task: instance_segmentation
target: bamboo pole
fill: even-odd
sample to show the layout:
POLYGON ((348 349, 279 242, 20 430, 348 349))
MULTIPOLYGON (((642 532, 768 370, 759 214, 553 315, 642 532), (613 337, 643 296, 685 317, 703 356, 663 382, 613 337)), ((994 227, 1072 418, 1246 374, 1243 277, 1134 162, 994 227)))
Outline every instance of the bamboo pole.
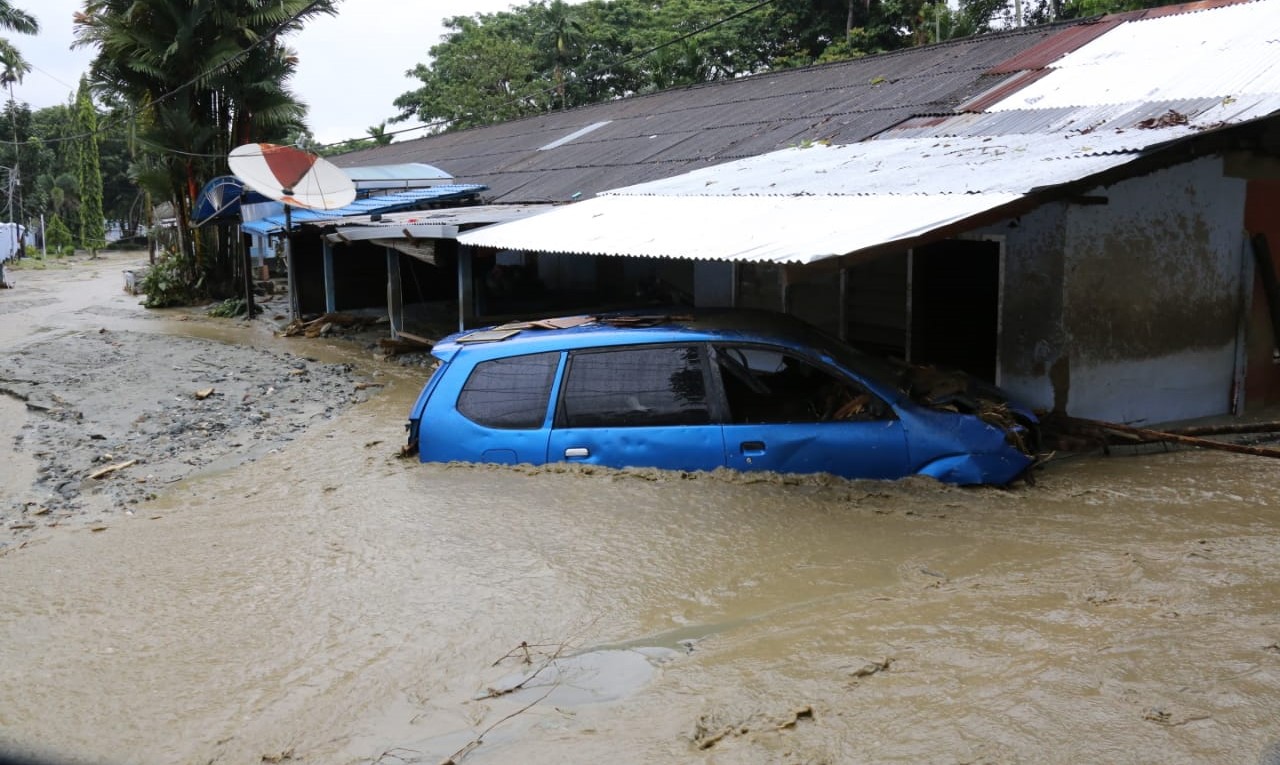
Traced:
POLYGON ((1092 428, 1102 431, 1107 431, 1138 438, 1145 442, 1166 442, 1207 449, 1274 458, 1280 458, 1280 448, 1253 446, 1223 442, 1188 435, 1135 427, 1102 421, 1069 417, 1064 417, 1059 420, 1065 425, 1092 428))

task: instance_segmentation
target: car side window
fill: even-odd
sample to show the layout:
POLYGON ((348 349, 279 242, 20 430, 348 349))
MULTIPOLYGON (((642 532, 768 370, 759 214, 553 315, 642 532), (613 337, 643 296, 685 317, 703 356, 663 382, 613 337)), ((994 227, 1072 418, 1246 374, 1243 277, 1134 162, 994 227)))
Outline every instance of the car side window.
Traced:
POLYGON ((506 429, 534 429, 543 425, 560 354, 556 352, 543 353, 497 359, 478 363, 470 374, 458 398, 457 411, 469 420, 488 427, 506 429))
POLYGON ((854 380, 833 373, 798 356, 770 348, 731 345, 716 347, 716 361, 723 382, 730 421, 736 424, 876 420, 893 418, 892 408, 854 380))
POLYGON ((570 428, 700 425, 711 423, 702 359, 704 355, 700 346, 659 346, 573 353, 570 357, 558 425, 570 428))

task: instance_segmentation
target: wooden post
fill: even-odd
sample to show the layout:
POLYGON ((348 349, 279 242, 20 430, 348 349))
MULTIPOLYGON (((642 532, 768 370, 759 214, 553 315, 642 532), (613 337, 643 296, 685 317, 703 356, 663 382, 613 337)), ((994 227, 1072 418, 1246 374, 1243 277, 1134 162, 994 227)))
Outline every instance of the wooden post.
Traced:
POLYGON ((399 339, 399 333, 404 327, 404 313, 402 285, 398 250, 388 247, 386 250, 388 279, 387 284, 387 299, 392 341, 399 339))
POLYGON ((244 299, 246 308, 246 320, 252 320, 254 315, 253 281, 250 249, 244 245, 244 235, 238 223, 231 228, 235 233, 236 241, 241 257, 243 276, 244 299))
POLYGON ((327 238, 322 238, 323 268, 326 308, 326 313, 337 313, 336 298, 336 286, 334 274, 334 254, 332 245, 327 238))

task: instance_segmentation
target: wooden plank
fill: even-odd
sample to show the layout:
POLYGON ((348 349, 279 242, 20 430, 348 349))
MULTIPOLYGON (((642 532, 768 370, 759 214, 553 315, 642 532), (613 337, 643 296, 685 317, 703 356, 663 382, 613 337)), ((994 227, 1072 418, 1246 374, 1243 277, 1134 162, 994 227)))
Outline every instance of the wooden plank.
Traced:
POLYGON ((110 465, 102 468, 92 473, 88 477, 91 479, 100 479, 115 472, 133 465, 137 463, 138 459, 133 459, 128 461, 110 465))

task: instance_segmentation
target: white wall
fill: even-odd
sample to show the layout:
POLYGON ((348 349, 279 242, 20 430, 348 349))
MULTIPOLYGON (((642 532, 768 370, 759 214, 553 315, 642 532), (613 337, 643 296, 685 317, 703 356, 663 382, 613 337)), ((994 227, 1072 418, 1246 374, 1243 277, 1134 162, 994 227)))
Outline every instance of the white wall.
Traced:
POLYGON ((1001 385, 1029 405, 1107 421, 1160 422, 1229 412, 1235 360, 1243 237, 1244 181, 1223 177, 1220 158, 1206 158, 1087 192, 1107 203, 1053 202, 1021 217, 975 232, 1006 237, 1001 347, 1001 385))
POLYGON ((1109 200, 1105 206, 1069 206, 1064 268, 1064 325, 1070 346, 1070 414, 1114 421, 1165 421, 1229 413, 1240 312, 1245 181, 1223 177, 1221 158, 1205 158, 1095 191, 1109 200))

